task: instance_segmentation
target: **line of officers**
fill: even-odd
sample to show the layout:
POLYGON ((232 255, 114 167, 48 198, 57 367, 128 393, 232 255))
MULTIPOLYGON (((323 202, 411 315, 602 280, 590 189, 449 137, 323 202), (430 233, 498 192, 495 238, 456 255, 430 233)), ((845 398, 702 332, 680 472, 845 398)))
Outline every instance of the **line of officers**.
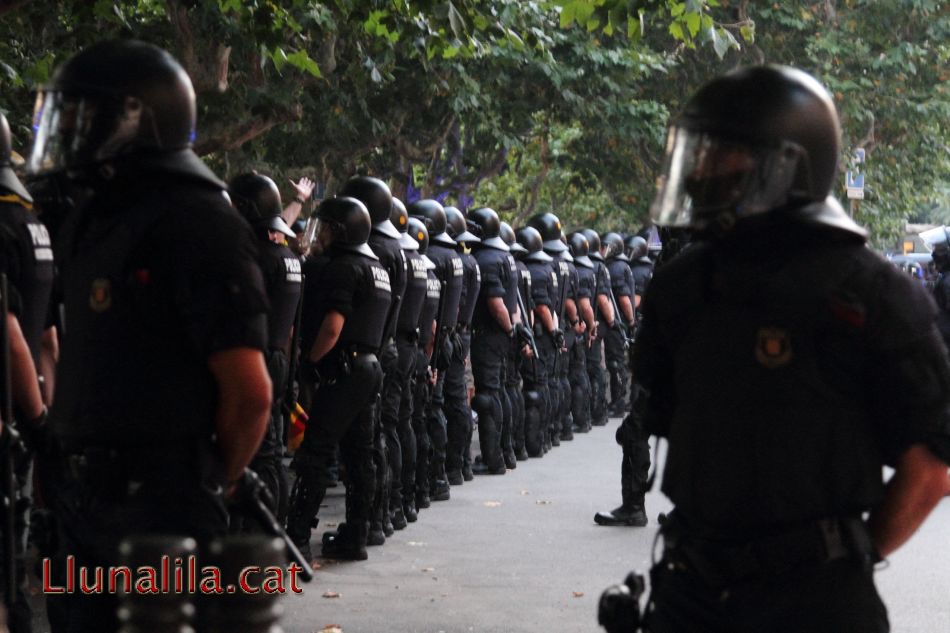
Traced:
MULTIPOLYGON (((6 321, 11 363, 3 410, 4 443, 18 430, 28 453, 3 456, 19 475, 17 597, 7 599, 11 631, 30 631, 31 615, 22 588, 28 481, 46 511, 32 513, 31 538, 51 560, 51 583, 62 587, 68 556, 81 568, 113 564, 121 540, 134 534, 188 534, 204 545, 229 530, 253 530, 252 521, 231 506, 248 465, 271 491, 273 511, 306 557, 321 501, 340 470, 346 486, 346 521, 323 537, 323 556, 365 560, 367 547, 418 518, 418 512, 478 473, 497 475, 629 410, 638 393, 628 378, 627 352, 637 324, 636 310, 652 267, 647 241, 584 229, 565 235, 556 216, 546 212, 514 231, 486 207, 468 213, 424 199, 405 207, 380 179, 360 176, 348 180, 335 197, 323 201, 301 233, 290 228, 310 191, 295 184, 299 197, 284 209, 275 182, 259 173, 241 174, 225 185, 192 151, 196 120, 195 94, 187 74, 167 52, 142 42, 118 41, 92 45, 68 60, 38 94, 33 141, 23 169, 32 179, 29 191, 13 171, 10 127, 0 115, 0 271, 8 281, 6 321), (288 433, 284 411, 296 396, 311 420, 295 453, 293 486, 283 462, 288 433), (477 419, 481 459, 471 458, 473 419, 477 419), (469 401, 466 368, 469 358, 476 392, 469 401)), ((649 459, 645 438, 629 415, 624 425, 624 505, 597 518, 600 523, 644 524, 643 493, 649 459)), ((46 611, 53 631, 115 630, 115 596, 49 595, 46 611)))
MULTIPOLYGON (((300 399, 312 420, 292 461, 297 477, 290 495, 281 492, 282 474, 260 474, 274 483, 275 497, 286 500, 287 533, 309 559, 311 531, 327 488, 335 482, 337 454, 346 476, 346 521, 323 537, 322 556, 358 560, 367 558, 366 545, 381 545, 387 536, 417 520, 419 510, 450 498, 450 487, 471 480, 475 474, 502 475, 530 457, 535 457, 629 409, 630 389, 627 354, 636 322, 636 306, 653 268, 646 239, 606 234, 603 246, 597 232, 585 228, 565 236, 558 218, 550 213, 536 215, 515 232, 489 207, 468 212, 426 198, 405 206, 380 179, 358 175, 346 182, 336 196, 322 202, 300 239, 308 253, 303 264, 303 294, 300 333, 300 399), (472 460, 473 417, 477 422, 480 456, 472 460), (469 398, 466 370, 470 358, 475 394, 469 398)), ((625 432, 637 461, 624 466, 624 504, 614 512, 598 514, 598 523, 644 525, 643 496, 650 456, 643 434, 625 432)), ((230 192, 240 210, 244 200, 271 200, 255 222, 267 229, 280 222, 276 187, 264 176, 246 176, 264 196, 232 186, 230 192)), ((294 265, 276 295, 293 297, 298 268, 294 265)), ((293 313, 291 300, 281 312, 285 323, 293 313)), ((279 458, 269 462, 279 471, 279 458)))

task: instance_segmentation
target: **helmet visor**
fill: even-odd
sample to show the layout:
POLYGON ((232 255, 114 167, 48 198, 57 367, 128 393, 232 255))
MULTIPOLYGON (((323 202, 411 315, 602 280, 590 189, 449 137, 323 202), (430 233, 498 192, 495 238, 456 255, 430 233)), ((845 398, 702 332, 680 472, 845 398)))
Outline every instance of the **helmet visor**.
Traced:
POLYGON ((42 175, 96 164, 120 154, 137 135, 142 109, 140 103, 134 99, 100 94, 92 96, 48 90, 38 93, 34 111, 33 124, 34 138, 31 150, 26 162, 26 172, 32 175, 42 175))
POLYGON ((651 209, 651 216, 656 224, 670 226, 687 226, 701 230, 715 223, 727 229, 737 220, 783 206, 799 194, 793 188, 799 169, 803 164, 804 151, 798 144, 783 142, 776 146, 763 146, 721 137, 705 132, 673 126, 669 132, 663 173, 658 182, 657 194, 651 209))

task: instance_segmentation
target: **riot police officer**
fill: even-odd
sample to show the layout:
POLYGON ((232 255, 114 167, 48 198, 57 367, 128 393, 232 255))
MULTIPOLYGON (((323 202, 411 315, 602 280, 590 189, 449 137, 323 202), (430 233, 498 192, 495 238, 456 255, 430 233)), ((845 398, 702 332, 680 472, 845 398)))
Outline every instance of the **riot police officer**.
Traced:
POLYGON ((608 413, 619 418, 627 413, 629 406, 627 399, 630 378, 628 363, 628 352, 631 334, 635 324, 635 315, 634 302, 635 291, 632 272, 629 266, 629 261, 625 254, 623 239, 619 234, 611 232, 604 236, 603 242, 605 259, 611 282, 611 286, 616 316, 613 327, 608 327, 605 337, 605 348, 606 364, 610 380, 610 402, 608 406, 608 413))
POLYGON ((272 179, 256 173, 246 173, 234 177, 229 184, 229 192, 233 205, 250 224, 258 241, 258 264, 261 269, 270 307, 268 314, 268 339, 265 359, 273 387, 271 413, 267 431, 251 466, 269 488, 277 506, 273 509, 281 521, 286 515, 289 493, 288 475, 282 460, 284 451, 282 406, 288 380, 291 331, 296 317, 301 294, 302 278, 301 260, 286 245, 287 239, 296 236, 281 217, 282 207, 279 190, 272 179))
MULTIPOLYGON (((613 510, 595 513, 594 521, 601 525, 621 525, 641 527, 647 524, 644 498, 647 487, 650 458, 648 438, 643 425, 643 412, 648 394, 644 392, 634 374, 630 381, 630 411, 624 418, 616 433, 616 441, 622 446, 621 480, 622 504, 613 510)), ((647 256, 647 242, 641 236, 632 236, 625 241, 629 263, 634 283, 634 311, 640 304, 641 298, 652 275, 653 263, 647 256)), ((639 317, 636 322, 636 327, 641 326, 639 317)))
POLYGON ((390 278, 367 242, 371 231, 371 218, 364 204, 352 197, 334 197, 323 201, 316 212, 316 235, 323 255, 308 259, 305 265, 306 282, 301 338, 302 352, 301 375, 308 388, 315 388, 311 408, 314 420, 319 411, 319 424, 309 425, 293 461, 297 474, 286 531, 304 555, 310 557, 310 533, 327 486, 332 482, 330 467, 338 444, 347 475, 346 522, 322 544, 324 557, 365 560, 369 523, 375 491, 374 436, 376 401, 382 386, 382 370, 377 357, 390 308, 390 278))
POLYGON ((605 426, 608 420, 607 407, 607 380, 604 359, 604 345, 605 333, 614 327, 615 312, 613 308, 610 275, 601 251, 601 241, 598 233, 592 229, 586 228, 580 232, 587 238, 589 246, 589 257, 594 266, 595 280, 595 294, 592 300, 595 322, 597 323, 596 336, 592 337, 587 352, 587 365, 589 382, 591 390, 590 404, 591 422, 593 426, 605 426))
POLYGON ((589 242, 581 232, 573 232, 567 239, 577 275, 576 296, 575 300, 578 318, 584 325, 583 331, 577 335, 577 340, 570 354, 570 378, 574 432, 587 433, 591 430, 590 383, 587 366, 587 353, 592 337, 596 336, 596 326, 592 301, 595 295, 596 285, 596 276, 593 262, 589 257, 589 242))
MULTIPOLYGON (((33 199, 14 173, 11 164, 11 136, 6 118, 0 113, 0 233, 0 272, 7 276, 8 312, 1 317, 5 319, 6 343, 9 347, 11 375, 10 379, 12 406, 16 419, 2 421, 16 427, 28 440, 43 434, 46 423, 45 403, 49 402, 49 394, 44 394, 39 386, 45 382, 41 372, 44 337, 55 336, 55 328, 46 324, 54 275, 53 254, 49 232, 32 211, 33 199)), ((28 478, 29 458, 24 455, 11 465, 17 476, 17 490, 3 490, 8 497, 8 508, 16 508, 16 524, 25 526, 29 503, 25 487, 28 478)), ((31 613, 21 585, 17 583, 15 603, 6 605, 9 625, 14 633, 31 630, 31 613)), ((18 557, 23 555, 25 534, 16 534, 15 540, 18 557)), ((18 575, 22 575, 25 561, 17 560, 16 567, 18 575)), ((3 451, 0 460, 12 459, 13 451, 3 451)), ((0 368, 0 378, 7 379, 0 368)))
POLYGON ((417 356, 412 384, 411 423, 416 442, 415 461, 411 464, 405 464, 403 471, 403 497, 404 511, 409 522, 414 521, 418 511, 430 507, 430 478, 431 446, 430 429, 432 393, 435 381, 434 353, 438 320, 444 287, 436 273, 436 265, 427 255, 430 244, 428 228, 419 217, 410 217, 408 224, 408 234, 418 243, 418 254, 427 273, 425 298, 419 314, 418 328, 419 336, 416 352, 417 356))
POLYGON ((532 309, 534 340, 541 357, 530 359, 522 364, 525 410, 525 446, 530 457, 540 457, 551 447, 547 421, 553 414, 554 404, 550 393, 547 375, 554 349, 554 342, 557 338, 555 323, 552 311, 553 302, 551 298, 556 288, 556 277, 551 269, 552 258, 544 252, 540 233, 532 227, 520 227, 516 233, 517 242, 526 250, 522 259, 528 274, 527 286, 530 290, 530 298, 524 304, 532 309))
POLYGON ((649 392, 648 428, 670 440, 662 489, 676 507, 663 526, 664 552, 651 573, 652 589, 644 627, 653 632, 711 630, 768 631, 888 631, 887 615, 872 582, 873 563, 893 552, 910 537, 945 492, 950 450, 950 366, 936 326, 933 302, 919 286, 865 246, 866 235, 829 195, 838 174, 840 125, 830 95, 812 76, 788 67, 755 66, 715 78, 692 96, 670 129, 665 172, 651 212, 657 224, 691 225, 699 241, 656 271, 643 305, 645 319, 634 353, 635 375, 649 392), (882 465, 897 469, 885 486, 882 465))
MULTIPOLYGON (((522 390, 521 369, 524 358, 518 345, 511 345, 505 376, 505 390, 509 409, 504 412, 505 423, 502 441, 506 466, 510 469, 516 468, 517 462, 526 460, 528 456, 525 446, 524 426, 525 406, 522 390)), ((505 221, 500 223, 499 235, 508 246, 514 266, 517 296, 515 303, 515 313, 512 318, 517 330, 520 326, 529 327, 528 322, 529 316, 522 311, 521 307, 524 303, 521 299, 522 268, 523 264, 519 265, 518 258, 527 254, 527 249, 517 242, 515 234, 511 226, 505 221)), ((530 276, 525 266, 524 271, 530 276)))
POLYGON ((471 325, 481 283, 481 274, 477 262, 471 252, 472 246, 480 242, 479 238, 468 230, 464 213, 456 207, 446 206, 445 210, 447 219, 447 232, 456 243, 464 268, 464 283, 456 327, 455 344, 449 366, 446 371, 444 391, 447 431, 446 474, 450 485, 458 485, 473 478, 470 446, 472 441, 473 427, 465 369, 471 346, 471 325))
POLYGON ((407 264, 400 242, 400 234, 390 219, 394 203, 390 188, 380 179, 364 176, 356 176, 348 180, 340 191, 340 195, 352 197, 363 202, 369 212, 373 224, 368 243, 389 276, 392 290, 390 307, 386 317, 379 359, 384 374, 383 386, 377 411, 377 428, 375 432, 376 493, 368 545, 380 545, 394 532, 389 514, 391 483, 395 476, 391 464, 401 462, 401 448, 398 430, 398 415, 400 395, 400 382, 398 353, 394 335, 407 280, 407 264))
MULTIPOLYGON (((190 149, 196 116, 193 87, 182 67, 163 49, 138 41, 110 41, 91 46, 67 60, 39 93, 35 115, 35 138, 26 168, 32 175, 59 171, 85 192, 84 203, 67 218, 60 232, 58 254, 68 332, 63 337, 57 389, 48 424, 60 455, 50 459, 43 486, 58 520, 61 550, 51 566, 53 575, 65 574, 65 557, 73 555, 77 567, 94 568, 118 564, 117 545, 127 536, 145 532, 187 534, 205 542, 227 530, 222 492, 238 479, 258 448, 270 412, 271 386, 262 352, 266 347, 266 304, 251 231, 223 196, 224 186, 190 149)), ((115 596, 76 593, 48 597, 48 611, 53 631, 116 631, 115 596)))
POLYGON ((576 331, 579 327, 575 298, 575 285, 576 270, 569 260, 569 248, 561 241, 562 233, 560 221, 553 213, 534 215, 527 224, 541 233, 545 252, 552 257, 552 269, 556 277, 557 285, 552 301, 552 310, 558 332, 548 374, 551 396, 555 404, 554 412, 549 430, 551 445, 558 446, 561 440, 573 440, 571 407, 572 402, 569 378, 569 356, 576 340, 576 331))
POLYGON ((471 359, 475 383, 475 394, 471 405, 478 416, 478 427, 481 461, 472 467, 475 474, 503 475, 507 471, 502 444, 505 373, 510 347, 515 344, 515 329, 511 316, 513 311, 512 300, 517 287, 508 246, 500 237, 500 221, 495 211, 489 208, 478 208, 469 213, 469 219, 478 230, 481 241, 473 252, 482 274, 482 282, 473 318, 473 329, 471 359))
POLYGON ((432 391, 428 429, 431 442, 430 478, 430 498, 434 501, 444 501, 450 499, 450 490, 446 472, 447 422, 444 411, 444 391, 445 375, 453 354, 453 345, 465 275, 463 262, 456 250, 457 246, 447 232, 447 221, 444 209, 440 203, 434 200, 424 199, 412 203, 408 209, 410 215, 428 221, 430 241, 427 256, 436 266, 435 272, 442 286, 442 307, 438 318, 437 347, 434 352, 433 365, 437 372, 437 381, 432 391))
MULTIPOLYGON (((389 500, 392 525, 397 530, 405 528, 409 519, 415 520, 415 510, 407 514, 406 507, 414 508, 414 501, 410 505, 404 495, 403 481, 406 471, 414 475, 416 460, 416 439, 412 424, 412 385, 417 359, 417 353, 420 336, 419 320, 426 298, 429 267, 431 263, 419 252, 420 244, 415 237, 419 233, 409 234, 409 218, 407 210, 402 201, 393 197, 391 221, 400 233, 399 243, 404 252, 407 264, 407 284, 397 322, 395 339, 398 356, 397 380, 394 384, 398 397, 397 429, 400 452, 391 452, 389 463, 392 477, 389 500)), ((410 491, 407 497, 413 497, 410 491)))
POLYGON ((942 238, 935 241, 932 246, 932 260, 938 273, 933 289, 933 295, 939 311, 937 319, 937 324, 946 345, 950 348, 950 274, 950 239, 946 227, 942 227, 942 238))

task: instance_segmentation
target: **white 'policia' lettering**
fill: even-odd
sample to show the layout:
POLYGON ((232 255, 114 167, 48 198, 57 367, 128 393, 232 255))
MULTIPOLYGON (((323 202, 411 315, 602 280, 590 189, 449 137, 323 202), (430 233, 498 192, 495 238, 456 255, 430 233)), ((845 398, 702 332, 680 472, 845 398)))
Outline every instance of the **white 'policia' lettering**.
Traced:
POLYGON ((51 241, 47 228, 41 224, 26 224, 30 233, 34 248, 34 254, 36 261, 53 261, 53 253, 50 247, 51 241))
POLYGON ((293 283, 301 283, 302 279, 301 268, 301 263, 299 259, 295 258, 283 258, 284 265, 286 273, 286 281, 293 283))
POLYGON ((383 268, 373 267, 371 268, 374 280, 374 284, 377 289, 381 289, 391 293, 391 288, 390 279, 387 273, 383 268))

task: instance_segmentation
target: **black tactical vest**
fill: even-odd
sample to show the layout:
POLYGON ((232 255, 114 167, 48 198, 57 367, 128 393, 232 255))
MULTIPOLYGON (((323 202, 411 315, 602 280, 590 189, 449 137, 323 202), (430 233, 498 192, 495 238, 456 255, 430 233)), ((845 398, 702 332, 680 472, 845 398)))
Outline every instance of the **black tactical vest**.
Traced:
POLYGON ((409 335, 417 330, 419 319, 426 293, 428 274, 423 258, 415 251, 406 251, 406 256, 408 267, 407 284, 399 314, 397 329, 397 333, 401 335, 409 335))
POLYGON ((866 295, 868 268, 864 246, 817 244, 797 256, 743 259, 704 244, 687 251, 668 265, 662 286, 654 279, 649 298, 654 330, 672 358, 673 386, 664 386, 664 398, 672 394, 674 406, 666 433, 670 443, 662 489, 690 520, 716 533, 755 532, 829 516, 854 515, 869 508, 881 498, 883 453, 876 433, 873 411, 868 410, 866 372, 871 365, 863 324, 880 298, 866 295))

